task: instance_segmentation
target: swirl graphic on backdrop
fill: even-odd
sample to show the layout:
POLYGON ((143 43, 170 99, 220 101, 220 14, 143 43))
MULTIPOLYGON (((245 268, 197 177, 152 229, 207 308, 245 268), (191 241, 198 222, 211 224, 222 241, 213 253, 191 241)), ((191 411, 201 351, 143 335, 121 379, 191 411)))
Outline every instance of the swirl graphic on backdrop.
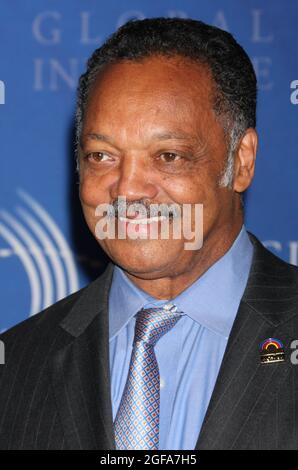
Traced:
POLYGON ((31 292, 31 300, 29 317, 46 308, 57 301, 78 290, 79 286, 77 270, 72 252, 64 236, 52 217, 33 197, 20 188, 17 192, 23 204, 18 205, 15 209, 16 215, 10 213, 5 210, 0 210, 0 234, 11 248, 0 250, 0 257, 6 257, 12 254, 16 255, 20 260, 27 275, 31 292))

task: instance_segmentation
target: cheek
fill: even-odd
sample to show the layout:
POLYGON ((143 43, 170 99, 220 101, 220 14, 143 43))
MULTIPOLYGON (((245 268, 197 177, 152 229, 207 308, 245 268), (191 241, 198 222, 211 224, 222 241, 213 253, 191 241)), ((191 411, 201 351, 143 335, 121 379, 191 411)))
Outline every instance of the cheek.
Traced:
POLYGON ((204 230, 208 230, 220 216, 222 201, 223 203, 223 195, 216 182, 216 177, 207 173, 208 172, 201 171, 201 172, 190 177, 168 182, 168 194, 171 200, 173 200, 179 204, 202 204, 203 213, 199 208, 197 213, 193 205, 191 210, 192 214, 192 228, 195 229, 195 219, 197 222, 196 212, 200 217, 203 216, 203 224, 204 230))
POLYGON ((206 180, 204 181, 200 178, 183 178, 181 179, 171 180, 169 179, 165 187, 170 198, 176 202, 180 204, 208 203, 208 200, 212 191, 210 184, 206 180))
POLYGON ((86 176, 81 179, 80 184, 79 195, 82 205, 94 208, 99 204, 104 203, 102 202, 107 202, 106 192, 104 188, 104 185, 100 182, 98 178, 90 177, 92 176, 86 177, 86 176))

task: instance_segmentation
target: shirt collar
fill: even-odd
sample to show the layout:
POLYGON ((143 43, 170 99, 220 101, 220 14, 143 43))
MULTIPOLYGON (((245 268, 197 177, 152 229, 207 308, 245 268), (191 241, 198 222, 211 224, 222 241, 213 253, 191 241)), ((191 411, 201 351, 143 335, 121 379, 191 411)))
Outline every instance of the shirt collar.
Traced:
POLYGON ((247 281, 253 253, 253 247, 245 228, 244 224, 229 250, 190 286, 173 299, 163 300, 157 300, 135 285, 127 276, 121 268, 115 265, 109 297, 109 337, 110 341, 124 328, 133 316, 142 308, 162 306, 169 302, 174 304, 184 313, 198 323, 212 331, 223 336, 228 337, 238 309, 247 281))

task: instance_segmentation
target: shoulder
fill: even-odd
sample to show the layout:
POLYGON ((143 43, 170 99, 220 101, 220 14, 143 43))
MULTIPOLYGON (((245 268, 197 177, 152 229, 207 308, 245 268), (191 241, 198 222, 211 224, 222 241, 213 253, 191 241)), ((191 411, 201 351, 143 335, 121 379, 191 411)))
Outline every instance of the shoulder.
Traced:
POLYGON ((17 324, 0 335, 0 340, 5 341, 12 339, 13 337, 25 335, 29 330, 31 331, 36 329, 40 330, 49 326, 52 326, 53 328, 60 323, 83 293, 86 288, 86 286, 78 291, 58 301, 52 305, 38 313, 28 318, 17 324))
POLYGON ((82 289, 64 298, 33 316, 26 319, 6 331, 0 335, 0 341, 4 342, 5 353, 5 357, 8 357, 8 353, 24 350, 27 346, 32 349, 36 343, 43 343, 45 344, 55 337, 60 329, 59 325, 68 314, 75 303, 80 299, 87 287, 83 287, 82 289))
POLYGON ((253 235, 250 232, 249 235, 254 247, 253 257, 246 288, 242 300, 261 313, 263 317, 273 325, 277 325, 283 322, 294 319, 296 324, 298 317, 298 267, 288 263, 283 260, 264 247, 262 243, 253 235))
POLYGON ((109 282, 112 275, 112 264, 100 276, 83 288, 59 301, 33 316, 25 320, 6 331, 0 335, 0 341, 4 344, 5 354, 5 365, 0 366, 1 374, 6 368, 11 369, 10 364, 23 363, 25 357, 30 362, 33 355, 38 359, 43 355, 47 355, 58 349, 63 345, 67 345, 73 337, 71 327, 78 332, 80 327, 84 328, 92 319, 97 313, 97 306, 101 304, 104 296, 104 292, 102 286, 109 282))
POLYGON ((289 275, 295 283, 298 279, 298 267, 285 261, 266 248, 256 236, 250 232, 248 232, 249 236, 254 248, 254 254, 252 266, 252 270, 261 274, 281 275, 289 275))

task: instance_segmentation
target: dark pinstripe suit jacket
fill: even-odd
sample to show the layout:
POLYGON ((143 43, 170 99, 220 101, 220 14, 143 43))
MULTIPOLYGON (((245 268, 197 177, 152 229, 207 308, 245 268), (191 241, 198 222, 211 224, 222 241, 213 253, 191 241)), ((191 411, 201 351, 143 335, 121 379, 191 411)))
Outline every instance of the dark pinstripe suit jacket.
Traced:
MULTIPOLYGON (((0 449, 115 449, 110 392, 107 301, 113 267, 110 263, 103 275, 86 287, 4 333, 1 338, 6 348, 6 364, 0 366, 0 449)), ((231 333, 215 387, 195 449, 298 449, 298 366, 290 363, 290 340, 298 338, 298 268, 287 264, 266 250, 254 236, 250 234, 254 247, 254 255, 247 285, 231 333), (281 363, 259 364, 259 343, 269 337, 276 337, 284 343, 286 352, 286 361, 281 363)))

